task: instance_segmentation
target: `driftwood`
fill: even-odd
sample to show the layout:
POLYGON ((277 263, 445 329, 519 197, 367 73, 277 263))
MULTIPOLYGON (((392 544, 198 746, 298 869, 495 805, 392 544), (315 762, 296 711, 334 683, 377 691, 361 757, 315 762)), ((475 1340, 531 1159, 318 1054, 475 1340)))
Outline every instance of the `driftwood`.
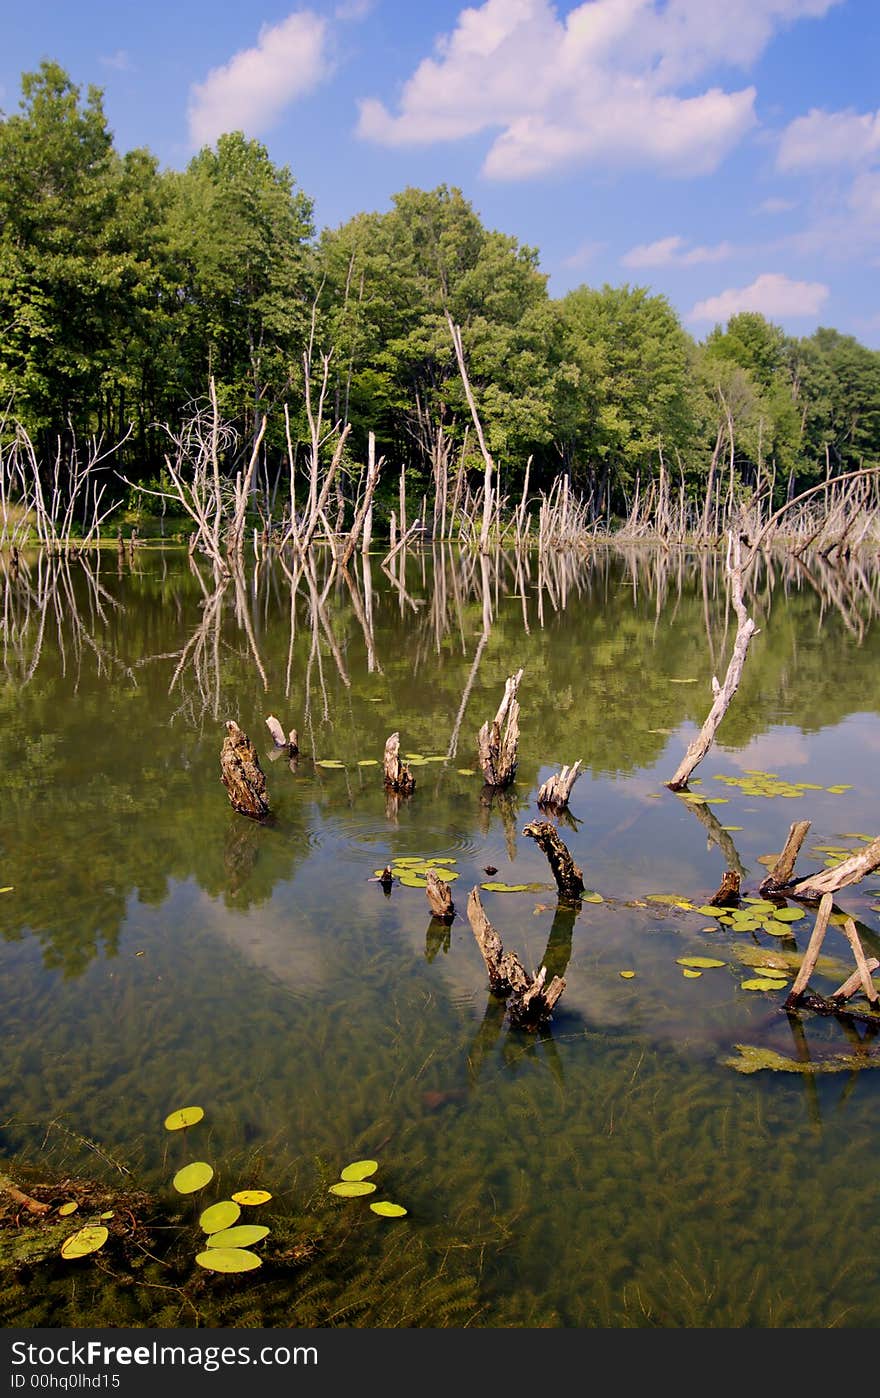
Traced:
POLYGON ((555 773, 543 783, 538 792, 537 799, 538 806, 560 811, 567 807, 572 789, 581 772, 581 760, 577 760, 572 766, 564 765, 559 773, 555 773))
MULTIPOLYGON (((861 968, 859 968, 832 993, 831 999, 844 1001, 852 997, 863 985, 863 978, 861 968)), ((865 968, 870 975, 880 967, 880 961, 875 957, 870 957, 865 963, 865 968)))
POLYGON ((452 921, 455 915, 455 910, 450 885, 441 879, 433 869, 429 869, 426 874, 426 894, 433 916, 442 921, 452 921))
POLYGON ((523 827, 523 835, 534 839, 548 860, 561 898, 568 900, 578 900, 585 889, 582 871, 574 862, 568 849, 550 822, 532 822, 523 827))
POLYGON ((791 883, 794 865, 803 842, 810 827, 810 821, 801 821, 792 823, 784 848, 768 874, 759 886, 759 893, 764 896, 780 893, 791 883))
POLYGON ((565 989, 565 979, 556 975, 546 987, 547 969, 543 965, 535 977, 529 976, 515 952, 504 952, 501 938, 488 919, 482 905, 478 889, 473 888, 468 898, 467 915, 488 972, 490 989, 494 995, 505 999, 507 1012, 512 1024, 519 1028, 534 1029, 547 1022, 551 1017, 553 1008, 565 989))
POLYGON ((0 1194, 4 1194, 32 1214, 41 1215, 49 1212, 51 1206, 34 1198, 14 1184, 12 1180, 4 1174, 0 1173, 0 1194))
POLYGON ((387 790, 401 794, 409 794, 415 790, 415 780, 409 768, 400 760, 399 753, 400 742, 399 733, 395 732, 386 741, 384 753, 384 784, 387 790))
POLYGON ((237 811, 255 819, 262 819, 270 813, 265 777, 259 762, 256 750, 248 737, 232 719, 226 722, 226 736, 223 742, 220 759, 222 781, 227 790, 230 802, 237 811))
MULTIPOLYGON (((860 986, 872 1006, 876 1007, 880 998, 876 985, 872 979, 872 971, 861 944, 853 918, 847 917, 844 923, 844 933, 851 946, 856 963, 860 986)), ((874 959, 874 968, 879 964, 874 959)))
POLYGON ((520 709, 517 699, 517 691, 523 672, 521 667, 515 674, 507 679, 503 697, 493 721, 484 723, 478 734, 478 761, 487 785, 497 789, 509 786, 515 779, 517 768, 517 752, 519 732, 518 722, 520 709))
POLYGON ((286 749, 291 757, 299 753, 298 735, 297 730, 293 729, 285 736, 284 730, 278 719, 273 715, 269 715, 266 719, 266 724, 277 747, 286 749))
POLYGON ((822 897, 809 943, 794 983, 785 1001, 785 1008, 789 1009, 797 1006, 801 999, 817 962, 827 929, 833 906, 833 895, 829 892, 822 897))
POLYGON ((808 900, 821 899, 827 894, 836 892, 860 880, 880 866, 880 836, 871 842, 865 849, 835 867, 809 876, 793 885, 789 891, 792 897, 808 900))
POLYGON ((716 906, 726 906, 737 905, 740 900, 740 875, 734 871, 727 870, 717 891, 708 901, 709 905, 716 906))
POLYGON ((727 566, 731 583, 731 602, 737 617, 737 632, 731 657, 723 685, 713 675, 712 684, 714 702, 698 736, 691 742, 683 759, 672 778, 665 786, 675 791, 685 788, 691 774, 709 750, 717 730, 738 688, 750 642, 758 630, 746 610, 742 594, 742 568, 739 538, 729 538, 727 566))

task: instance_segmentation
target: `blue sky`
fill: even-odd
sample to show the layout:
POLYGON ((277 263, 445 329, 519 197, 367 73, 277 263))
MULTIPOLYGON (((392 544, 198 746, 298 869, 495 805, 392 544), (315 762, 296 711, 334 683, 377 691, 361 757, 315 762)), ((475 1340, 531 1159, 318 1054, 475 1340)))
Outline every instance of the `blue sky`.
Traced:
POLYGON ((18 108, 21 74, 52 58, 83 88, 99 85, 119 150, 147 145, 165 166, 181 168, 198 146, 233 128, 259 139, 314 200, 317 226, 334 226, 361 210, 387 210, 393 194, 408 186, 458 185, 487 224, 536 247, 553 296, 580 284, 641 284, 666 295, 698 339, 738 310, 757 309, 795 335, 829 324, 880 349, 880 0, 485 0, 468 7, 445 0, 260 0, 249 5, 202 0, 152 0, 151 5, 114 0, 1 0, 0 105, 6 114, 18 108))

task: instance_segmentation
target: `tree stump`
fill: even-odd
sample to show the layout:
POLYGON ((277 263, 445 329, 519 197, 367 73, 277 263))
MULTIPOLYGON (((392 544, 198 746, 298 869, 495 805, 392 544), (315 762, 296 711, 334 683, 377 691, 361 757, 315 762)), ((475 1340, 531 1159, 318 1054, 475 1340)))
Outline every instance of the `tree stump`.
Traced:
POLYGON ((270 812, 265 777, 259 762, 256 750, 248 737, 232 719, 226 722, 226 733, 220 755, 221 779, 227 790, 230 802, 237 811, 254 819, 264 819, 270 812))
POLYGON ((451 922, 455 916, 455 910, 450 885, 441 879, 433 869, 429 869, 426 874, 426 894, 433 916, 437 919, 451 922))
POLYGON ((721 884, 715 894, 707 900, 710 906, 737 906, 740 901, 740 891, 741 883, 740 876, 736 871, 728 870, 723 876, 721 884))
POLYGON ((569 850, 559 836, 554 826, 549 822, 532 822, 523 827, 523 835, 534 839, 548 860, 561 898, 572 901, 578 901, 585 888, 582 871, 574 862, 569 850))
POLYGON ((289 756, 295 756, 299 753, 298 735, 296 729, 291 729, 288 735, 285 735, 284 730, 279 720, 273 715, 269 715, 266 719, 266 724, 277 748, 286 750, 289 756))
POLYGON ((565 979, 555 975, 546 989, 546 967, 542 966, 534 978, 529 976, 515 952, 504 952, 500 936, 488 920, 482 905, 478 889, 473 888, 468 898, 467 915, 487 970, 492 994, 505 1000, 507 1013, 512 1024, 519 1028, 534 1030, 551 1018, 553 1008, 565 989, 565 979))
POLYGON ((409 768, 399 758, 399 733, 395 732, 386 741, 384 753, 384 784, 387 790, 404 795, 411 794, 415 788, 415 780, 409 768))
POLYGON ((478 735, 478 760, 487 786, 497 789, 509 786, 515 779, 517 768, 517 752, 519 731, 518 722, 520 710, 516 695, 523 672, 521 667, 515 674, 507 679, 503 698, 492 723, 484 723, 478 735))
POLYGON ((578 777, 581 773, 581 760, 577 760, 572 766, 564 765, 559 773, 555 774, 544 783, 538 791, 537 802, 539 808, 546 808, 558 812, 567 808, 571 791, 578 777))

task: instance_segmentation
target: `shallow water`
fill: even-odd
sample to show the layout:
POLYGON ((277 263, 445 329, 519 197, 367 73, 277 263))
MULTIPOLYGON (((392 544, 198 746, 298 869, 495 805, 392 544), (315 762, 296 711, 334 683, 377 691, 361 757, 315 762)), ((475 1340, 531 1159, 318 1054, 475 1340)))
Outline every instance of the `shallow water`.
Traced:
MULTIPOLYGON (((874 576, 777 562, 762 569, 749 605, 758 625, 739 692, 690 788, 709 804, 690 804, 664 787, 711 704, 711 674, 725 669, 736 622, 726 611, 720 559, 604 551, 540 565, 427 552, 389 574, 375 557, 332 579, 320 554, 313 575, 290 579, 276 561, 216 594, 181 551, 141 549, 130 564, 31 561, 29 578, 6 582, 0 696, 0 747, 6 792, 0 822, 0 1036, 0 1149, 19 1170, 126 1176, 173 1199, 169 1178, 186 1157, 210 1159, 218 1173, 202 1204, 251 1184, 272 1189, 276 1211, 333 1237, 291 1284, 276 1273, 223 1283, 199 1323, 718 1327, 871 1326, 880 1324, 879 1073, 736 1073, 728 1064, 737 1043, 765 1045, 789 1057, 870 1050, 874 1032, 780 1009, 785 992, 743 991, 748 955, 805 948, 813 918, 792 923, 788 937, 736 932, 656 896, 706 902, 731 866, 752 894, 795 819, 813 822, 797 869, 822 868, 827 847, 857 849, 880 829, 875 773, 880 742, 880 644, 874 576), (524 962, 567 978, 549 1030, 536 1036, 511 1031, 494 999, 464 909, 486 866, 527 892, 482 894, 488 917, 524 962), (585 766, 559 831, 600 901, 560 909, 545 858, 523 831, 543 779, 579 757, 585 766), (513 791, 488 798, 475 765, 476 733, 522 665, 520 763, 513 791), (275 818, 259 826, 232 811, 218 775, 224 721, 233 716, 257 743, 275 818), (450 929, 431 921, 423 889, 375 883, 374 871, 405 855, 450 858, 457 915, 450 929), (380 1160, 381 1193, 410 1211, 392 1223, 326 1191, 344 1164, 365 1155, 380 1160), (391 731, 418 761, 414 797, 398 803, 384 793, 379 762, 391 731), (755 795, 717 779, 759 769, 809 785, 793 797, 755 795), (273 758, 267 714, 300 732, 299 759, 273 758), (207 1114, 183 1139, 162 1129, 166 1113, 194 1102, 207 1114), (691 980, 676 959, 694 954, 725 962, 691 980)), ((3 1295, 3 1324, 157 1323, 103 1278, 93 1294, 62 1278, 3 1295)), ((870 954, 880 954, 880 879, 841 893, 870 954)), ((829 993, 853 969, 848 944, 832 927, 813 987, 829 993)), ((192 1323, 176 1310, 158 1324, 192 1323)))

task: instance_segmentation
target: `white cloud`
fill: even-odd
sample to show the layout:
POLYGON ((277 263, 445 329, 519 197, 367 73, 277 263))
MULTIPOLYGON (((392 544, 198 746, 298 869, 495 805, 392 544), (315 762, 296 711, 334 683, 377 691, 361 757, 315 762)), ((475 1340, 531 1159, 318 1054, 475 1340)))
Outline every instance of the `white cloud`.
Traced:
POLYGON ((880 156, 880 112, 859 114, 852 110, 831 112, 815 109, 791 122, 782 135, 777 156, 777 166, 782 172, 824 167, 855 166, 880 156))
POLYGON ((119 71, 132 71, 133 67, 130 55, 126 49, 118 49, 111 54, 99 57, 99 62, 104 66, 119 71))
POLYGON ((721 323, 742 312, 758 312, 772 319, 816 315, 826 300, 829 290, 823 283, 796 281, 780 273, 762 273, 748 287, 727 289, 716 296, 698 302, 690 312, 689 319, 721 323))
POLYGON ((643 162, 683 174, 709 173, 755 123, 753 86, 727 92, 716 85, 682 95, 718 67, 744 66, 754 61, 781 25, 805 17, 819 17, 841 0, 725 0, 724 7, 697 0, 586 0, 561 17, 552 0, 485 0, 480 6, 462 9, 453 32, 438 39, 434 56, 423 59, 403 88, 396 116, 377 98, 361 102, 358 132, 363 138, 394 146, 460 139, 486 130, 496 133, 484 165, 485 174, 501 179, 524 178, 583 161, 643 162))
POLYGON ((238 52, 225 64, 210 71, 204 82, 192 85, 188 111, 190 135, 193 145, 210 144, 226 131, 241 130, 252 137, 273 126, 290 103, 314 90, 330 70, 326 51, 327 24, 325 19, 310 10, 293 12, 275 26, 262 25, 256 46, 238 52))
POLYGON ((733 245, 726 241, 713 246, 697 246, 688 248, 685 239, 678 234, 649 243, 635 246, 620 258, 622 265, 633 268, 645 268, 667 266, 689 266, 726 260, 734 253, 733 245))
POLYGON ((778 214, 790 211, 797 207, 796 201, 780 197, 769 197, 763 201, 758 207, 758 212, 773 214, 778 214))
POLYGON ((571 254, 564 258, 561 265, 568 268, 577 268, 585 266, 592 261, 607 247, 605 241, 597 241, 587 240, 580 244, 571 254))

